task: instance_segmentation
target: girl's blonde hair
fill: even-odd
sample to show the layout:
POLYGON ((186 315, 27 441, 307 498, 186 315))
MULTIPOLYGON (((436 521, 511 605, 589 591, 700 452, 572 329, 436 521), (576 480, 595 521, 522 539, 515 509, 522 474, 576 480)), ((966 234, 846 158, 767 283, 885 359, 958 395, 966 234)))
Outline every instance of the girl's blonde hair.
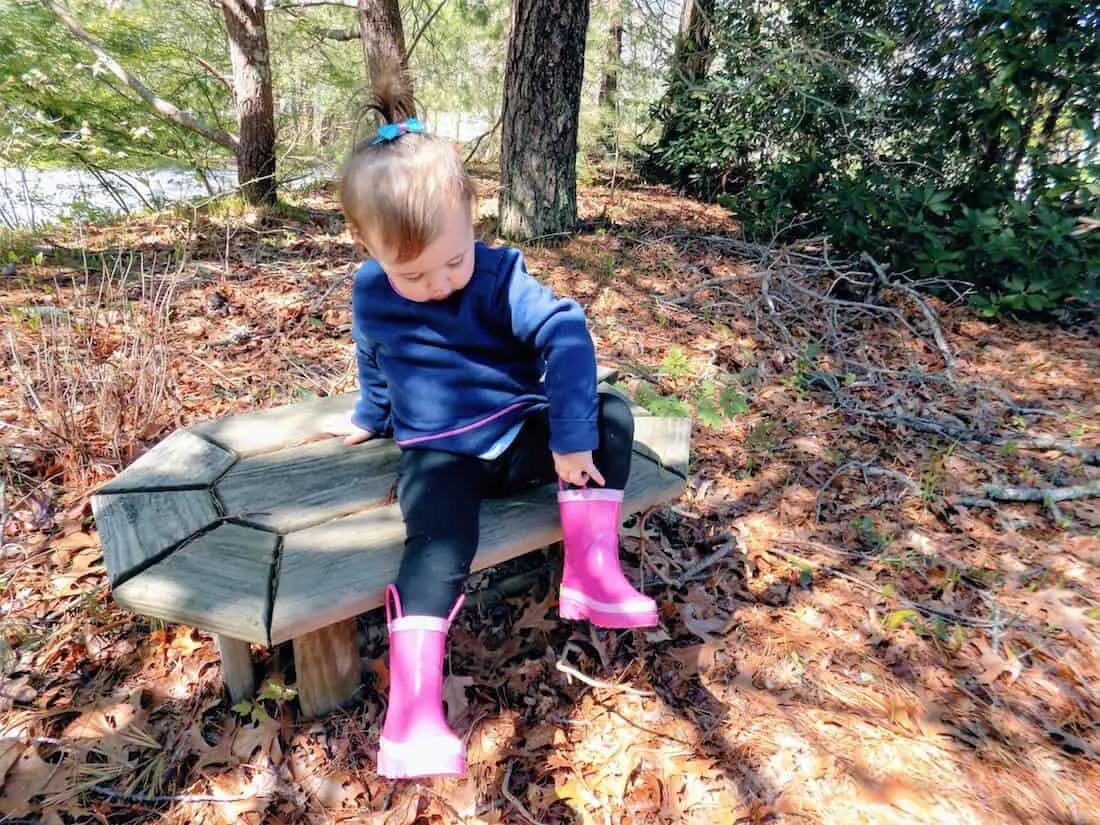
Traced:
MULTIPOLYGON (((341 204, 346 217, 365 245, 377 244, 396 255, 397 262, 412 260, 439 234, 443 222, 455 206, 472 207, 476 191, 453 146, 448 142, 427 134, 408 133, 394 140, 373 145, 374 133, 357 143, 346 163, 341 185, 341 204)), ((397 71, 374 83, 374 99, 370 107, 376 114, 379 124, 398 123, 415 116, 415 106, 404 71, 397 71)))

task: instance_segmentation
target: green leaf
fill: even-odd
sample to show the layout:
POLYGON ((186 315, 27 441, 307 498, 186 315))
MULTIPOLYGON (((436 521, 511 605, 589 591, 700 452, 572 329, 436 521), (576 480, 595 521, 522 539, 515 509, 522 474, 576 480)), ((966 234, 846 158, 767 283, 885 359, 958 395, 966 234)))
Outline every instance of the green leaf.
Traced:
POLYGON ((715 402, 708 398, 700 398, 696 405, 696 411, 699 421, 706 426, 714 429, 718 429, 724 426, 725 422, 718 407, 715 402))
POLYGON ((253 701, 245 699, 247 700, 242 700, 232 706, 231 710, 239 715, 245 716, 251 714, 253 709, 253 701))
POLYGON ((916 610, 911 609, 903 609, 892 612, 887 618, 885 623, 887 628, 892 630, 898 628, 904 622, 911 619, 915 619, 918 615, 916 610))
POLYGON ((719 396, 719 404, 724 415, 730 418, 743 414, 749 410, 748 398, 735 387, 726 387, 721 392, 719 396))

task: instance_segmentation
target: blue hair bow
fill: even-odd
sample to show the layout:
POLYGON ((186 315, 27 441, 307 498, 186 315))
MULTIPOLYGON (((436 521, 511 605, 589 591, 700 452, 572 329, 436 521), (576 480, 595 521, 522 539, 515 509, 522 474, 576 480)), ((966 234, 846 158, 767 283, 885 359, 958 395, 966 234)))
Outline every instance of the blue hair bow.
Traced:
POLYGON ((424 125, 419 119, 414 117, 399 123, 391 123, 380 126, 377 131, 377 136, 371 141, 372 145, 377 144, 390 142, 409 132, 422 133, 426 131, 424 125))

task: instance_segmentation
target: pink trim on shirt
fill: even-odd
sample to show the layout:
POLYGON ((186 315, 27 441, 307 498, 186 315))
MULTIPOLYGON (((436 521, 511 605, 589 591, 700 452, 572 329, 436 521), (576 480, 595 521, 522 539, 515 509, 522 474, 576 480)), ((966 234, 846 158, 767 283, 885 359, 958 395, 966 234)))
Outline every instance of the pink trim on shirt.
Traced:
POLYGON ((512 404, 487 417, 463 427, 441 433, 431 434, 410 439, 394 441, 397 445, 402 446, 410 445, 427 441, 459 435, 488 424, 514 410, 531 405, 526 401, 512 404))

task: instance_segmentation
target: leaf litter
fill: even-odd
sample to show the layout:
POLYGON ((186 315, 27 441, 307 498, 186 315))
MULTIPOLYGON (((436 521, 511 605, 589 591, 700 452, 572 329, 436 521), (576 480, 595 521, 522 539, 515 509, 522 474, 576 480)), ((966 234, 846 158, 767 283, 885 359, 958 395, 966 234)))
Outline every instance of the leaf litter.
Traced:
MULTIPOLYGON (((625 558, 660 602, 662 626, 646 632, 598 631, 556 620, 556 552, 535 553, 471 579, 472 602, 454 627, 446 689, 449 714, 468 742, 470 777, 390 784, 373 773, 387 681, 384 627, 376 615, 361 621, 365 687, 356 703, 321 720, 302 719, 292 698, 258 699, 248 712, 234 712, 222 695, 216 650, 208 634, 130 614, 111 602, 88 500, 95 488, 177 426, 355 387, 348 293, 355 256, 328 189, 299 193, 294 213, 248 225, 211 215, 165 214, 85 231, 89 269, 68 267, 60 254, 20 268, 0 289, 11 368, 0 385, 5 455, 0 582, 0 817, 45 822, 499 823, 1084 822, 1100 808, 1100 611, 1097 497, 1100 403, 1096 330, 976 319, 959 300, 919 297, 902 274, 884 273, 874 261, 836 263, 824 245, 770 250, 733 237, 726 212, 652 186, 581 187, 582 229, 565 244, 527 249, 531 271, 586 306, 601 357, 621 371, 620 388, 653 409, 694 414, 693 461, 685 495, 624 528, 625 558)), ((287 672, 287 650, 254 650, 269 679, 287 672)), ((77 239, 61 231, 42 239, 53 250, 72 249, 77 239)), ((494 183, 480 179, 486 206, 494 183)))

